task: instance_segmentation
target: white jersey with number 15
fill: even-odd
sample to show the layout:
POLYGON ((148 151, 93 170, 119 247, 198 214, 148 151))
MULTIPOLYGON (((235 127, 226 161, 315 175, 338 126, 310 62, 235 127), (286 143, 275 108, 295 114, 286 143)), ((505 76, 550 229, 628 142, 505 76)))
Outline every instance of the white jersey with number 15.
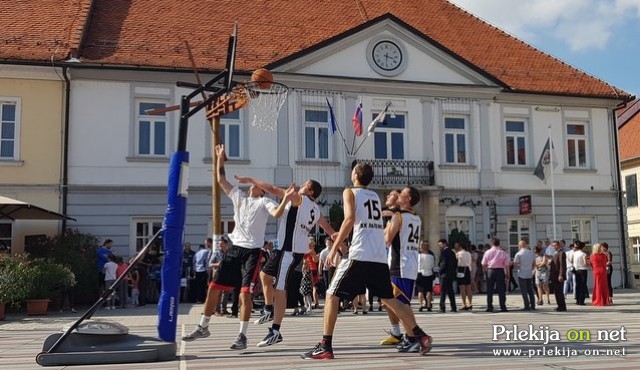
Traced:
POLYGON ((383 263, 387 264, 387 252, 384 240, 384 233, 382 217, 382 205, 378 194, 371 190, 363 188, 351 188, 354 195, 355 209, 355 217, 352 241, 349 251, 349 258, 354 260, 383 263))

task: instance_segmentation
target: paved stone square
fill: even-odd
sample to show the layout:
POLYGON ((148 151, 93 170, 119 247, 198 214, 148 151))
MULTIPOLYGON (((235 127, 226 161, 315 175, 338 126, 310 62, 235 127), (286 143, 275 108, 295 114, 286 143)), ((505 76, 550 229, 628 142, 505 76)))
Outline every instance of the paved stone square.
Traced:
MULTIPOLYGON (((178 356, 175 361, 156 363, 66 367, 70 369, 232 369, 301 369, 320 368, 343 369, 483 369, 487 368, 512 369, 539 369, 543 368, 570 369, 640 369, 640 290, 616 291, 615 306, 605 307, 577 306, 569 302, 568 312, 558 313, 553 310, 554 306, 544 305, 534 312, 521 311, 522 301, 517 291, 508 295, 508 313, 485 313, 485 296, 475 296, 473 311, 456 313, 416 312, 419 324, 434 337, 434 346, 430 355, 399 354, 392 348, 378 345, 379 340, 385 337, 389 325, 385 313, 375 311, 367 315, 347 313, 340 314, 334 338, 335 361, 307 361, 300 359, 299 354, 311 348, 321 338, 322 324, 322 313, 319 309, 310 316, 286 317, 282 327, 284 342, 268 348, 257 348, 255 344, 266 335, 267 325, 251 325, 248 332, 249 348, 240 352, 228 349, 238 332, 238 320, 224 317, 213 317, 211 324, 212 337, 188 343, 178 343, 178 356), (506 341, 505 336, 508 329, 514 337, 514 325, 517 325, 516 340, 506 341), (493 341, 494 330, 503 333, 497 341, 493 341), (626 340, 606 340, 605 335, 619 338, 623 336, 626 340), (508 356, 497 351, 512 351, 508 356), (570 341, 566 337, 585 340, 570 341)), ((44 339, 81 315, 64 312, 36 318, 13 313, 0 323, 0 363, 3 369, 41 369, 35 362, 35 355, 41 350, 44 339)), ((127 326, 132 334, 156 336, 156 306, 111 311, 99 310, 93 319, 113 320, 127 326)), ((202 304, 182 304, 180 308, 178 334, 192 330, 202 311, 202 304)), ((49 367, 53 369, 61 369, 65 367, 49 367)))

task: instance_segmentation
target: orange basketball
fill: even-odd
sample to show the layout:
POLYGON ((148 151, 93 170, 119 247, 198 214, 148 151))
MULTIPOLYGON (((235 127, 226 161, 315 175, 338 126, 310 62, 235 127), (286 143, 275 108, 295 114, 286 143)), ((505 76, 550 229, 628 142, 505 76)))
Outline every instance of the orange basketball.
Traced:
POLYGON ((265 90, 270 88, 273 81, 273 77, 272 73, 268 70, 263 68, 259 68, 253 72, 251 77, 251 81, 255 82, 258 86, 260 88, 265 90))

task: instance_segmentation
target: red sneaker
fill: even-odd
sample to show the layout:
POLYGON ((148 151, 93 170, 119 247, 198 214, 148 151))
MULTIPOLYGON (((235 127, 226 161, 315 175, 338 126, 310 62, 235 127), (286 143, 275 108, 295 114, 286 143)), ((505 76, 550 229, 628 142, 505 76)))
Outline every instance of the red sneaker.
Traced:
POLYGON ((432 337, 428 335, 424 334, 426 335, 416 338, 419 340, 420 344, 420 349, 419 353, 424 356, 425 355, 431 351, 432 347, 432 337))
POLYGON ((327 345, 324 340, 321 340, 312 350, 305 353, 301 354, 301 359, 334 359, 333 351, 331 346, 327 345))

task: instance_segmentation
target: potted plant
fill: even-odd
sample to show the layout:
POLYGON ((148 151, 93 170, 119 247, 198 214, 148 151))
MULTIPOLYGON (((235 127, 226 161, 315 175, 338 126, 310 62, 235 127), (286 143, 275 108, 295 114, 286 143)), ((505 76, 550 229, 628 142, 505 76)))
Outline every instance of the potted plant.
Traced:
POLYGON ((19 308, 23 301, 27 298, 29 291, 30 278, 29 276, 31 268, 29 261, 25 255, 0 254, 0 320, 5 319, 5 306, 9 305, 15 308, 19 308))
POLYGON ((44 259, 34 259, 31 265, 29 289, 27 300, 27 315, 41 315, 47 313, 48 304, 52 298, 58 297, 66 279, 70 273, 68 268, 58 263, 44 259))

